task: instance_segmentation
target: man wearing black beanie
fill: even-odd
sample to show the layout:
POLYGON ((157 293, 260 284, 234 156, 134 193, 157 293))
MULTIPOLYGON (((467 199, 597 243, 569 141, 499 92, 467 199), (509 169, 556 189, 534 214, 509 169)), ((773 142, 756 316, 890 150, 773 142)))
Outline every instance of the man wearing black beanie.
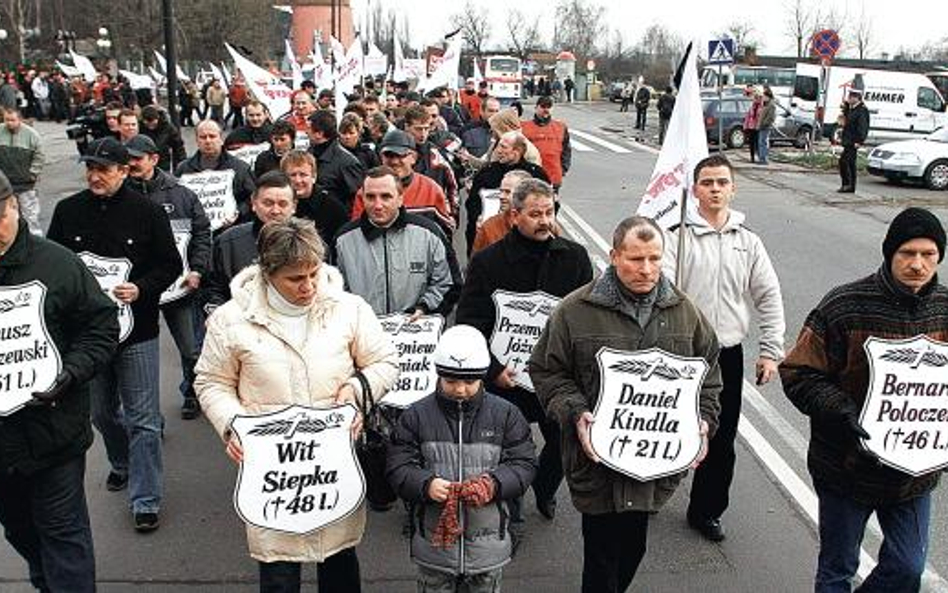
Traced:
MULTIPOLYGON (((939 482, 938 467, 917 476, 898 469, 884 431, 898 420, 871 417, 870 433, 860 425, 860 413, 870 392, 877 393, 871 371, 891 353, 886 348, 900 348, 903 354, 913 347, 905 343, 922 336, 928 340, 923 350, 939 349, 948 339, 948 289, 937 281, 936 270, 945 253, 946 233, 940 221, 929 210, 908 207, 892 220, 882 245, 884 262, 874 274, 831 290, 808 316, 797 342, 779 368, 786 395, 799 410, 810 417, 811 434, 807 464, 819 499, 820 546, 815 591, 849 590, 859 562, 858 554, 867 519, 876 512, 884 537, 878 565, 863 582, 860 591, 918 591, 925 565, 931 507, 931 492, 939 482), (874 344, 882 344, 883 355, 870 361, 865 346, 871 337, 874 344), (868 450, 882 451, 883 462, 868 450)), ((900 371, 877 373, 894 384, 904 372, 910 381, 924 381, 928 375, 914 363, 899 366, 900 371)), ((908 405, 913 405, 912 395, 898 398, 908 405)))

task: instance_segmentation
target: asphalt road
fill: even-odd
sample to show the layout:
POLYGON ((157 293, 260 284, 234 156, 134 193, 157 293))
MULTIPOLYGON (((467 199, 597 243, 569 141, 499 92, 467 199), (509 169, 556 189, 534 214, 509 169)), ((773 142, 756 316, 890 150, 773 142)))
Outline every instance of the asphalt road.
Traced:
MULTIPOLYGON (((667 507, 651 520, 648 553, 631 590, 652 592, 707 591, 811 591, 817 546, 811 512, 813 503, 803 459, 808 431, 804 418, 789 405, 778 386, 770 385, 758 392, 746 389, 738 467, 730 511, 724 516, 729 538, 721 544, 709 544, 687 528, 684 517, 688 488, 684 483, 667 507)), ((186 422, 179 419, 178 360, 167 334, 162 342, 162 407, 167 419, 165 443, 165 492, 161 530, 145 536, 134 533, 124 494, 108 493, 103 486, 108 467, 99 441, 88 454, 87 489, 95 537, 100 591, 256 591, 256 564, 247 556, 243 528, 230 502, 236 471, 223 452, 223 447, 205 420, 186 422)), ((783 284, 790 345, 808 311, 831 286, 871 272, 881 261, 880 245, 887 224, 902 205, 921 203, 934 207, 945 221, 948 211, 938 202, 948 196, 861 180, 859 193, 841 200, 832 191, 839 184, 833 175, 806 173, 775 165, 768 170, 740 164, 736 207, 748 215, 749 225, 764 238, 783 284)), ((573 168, 563 187, 563 228, 587 246, 595 261, 605 261, 603 242, 619 219, 633 212, 655 161, 654 151, 634 141, 629 114, 617 114, 617 106, 604 103, 557 106, 554 113, 569 122, 576 145, 573 168)), ((541 518, 527 497, 528 535, 518 555, 505 571, 505 590, 525 593, 578 591, 582 554, 579 520, 563 487, 560 492, 558 517, 551 523, 541 518)), ((366 592, 414 591, 414 571, 402 533, 402 511, 370 515, 366 537, 358 549, 366 592)), ((50 161, 40 183, 45 225, 57 200, 82 187, 82 169, 75 163, 73 146, 63 137, 63 126, 40 124, 50 161)), ((948 574, 948 525, 944 492, 939 490, 935 503, 930 564, 937 573, 948 574)), ((0 593, 30 591, 24 564, 6 544, 0 544, 0 593)), ((874 558, 879 539, 870 534, 864 547, 874 558)), ((946 591, 945 583, 932 577, 926 591, 946 591)), ((312 584, 315 570, 305 574, 312 584)), ((748 362, 757 354, 749 347, 748 362)))

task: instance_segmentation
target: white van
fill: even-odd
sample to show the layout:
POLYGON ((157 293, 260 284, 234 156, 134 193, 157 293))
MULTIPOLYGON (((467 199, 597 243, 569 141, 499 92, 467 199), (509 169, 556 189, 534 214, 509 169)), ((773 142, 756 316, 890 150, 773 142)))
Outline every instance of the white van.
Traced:
POLYGON ((791 107, 803 114, 815 113, 820 88, 825 88, 827 93, 826 110, 822 119, 824 136, 833 137, 841 107, 849 88, 863 88, 863 100, 870 113, 869 141, 876 141, 920 137, 948 124, 945 101, 931 80, 922 74, 916 73, 851 68, 834 66, 828 68, 828 79, 821 84, 821 65, 798 63, 796 69, 796 76, 791 107))

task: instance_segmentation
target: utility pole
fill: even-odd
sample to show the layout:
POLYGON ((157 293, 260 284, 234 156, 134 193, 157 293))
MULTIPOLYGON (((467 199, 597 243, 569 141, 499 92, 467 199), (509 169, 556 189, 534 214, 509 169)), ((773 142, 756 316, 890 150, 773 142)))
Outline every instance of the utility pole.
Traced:
POLYGON ((168 111, 172 122, 175 127, 180 126, 177 102, 177 89, 178 85, 177 74, 177 61, 173 27, 174 21, 172 0, 162 0, 162 11, 166 58, 166 76, 168 99, 168 111))

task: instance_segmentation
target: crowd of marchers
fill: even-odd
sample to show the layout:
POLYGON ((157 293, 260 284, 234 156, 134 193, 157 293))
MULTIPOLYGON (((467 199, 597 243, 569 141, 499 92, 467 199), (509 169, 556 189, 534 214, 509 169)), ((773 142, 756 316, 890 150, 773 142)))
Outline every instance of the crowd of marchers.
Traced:
MULTIPOLYGON (((106 105, 106 130, 80 147, 87 188, 56 203, 45 238, 37 224, 34 186, 40 165, 29 165, 40 146, 16 107, 7 108, 3 133, 24 139, 0 146, 0 295, 37 282, 47 291, 39 313, 61 360, 61 371, 23 407, 0 419, 0 518, 8 542, 28 563, 30 582, 41 591, 83 592, 96 590, 93 538, 83 488, 87 450, 97 429, 108 459, 107 490, 127 492, 131 528, 144 535, 161 525, 163 481, 158 340, 162 316, 180 355, 181 416, 186 420, 205 415, 222 440, 221 452, 240 464, 244 449, 230 426, 235 416, 268 414, 294 404, 316 407, 384 400, 399 375, 398 353, 378 317, 440 315, 451 321, 431 358, 439 379, 432 393, 404 410, 393 410, 385 475, 404 506, 420 591, 501 591, 502 575, 526 529, 523 509, 528 491, 544 520, 556 521, 558 491, 564 478, 582 522, 582 592, 625 592, 646 552, 650 517, 667 502, 687 471, 643 482, 602 464, 589 439, 602 379, 595 355, 604 347, 630 353, 651 348, 705 360, 709 369, 697 397, 700 449, 691 486, 687 523, 711 543, 724 540, 744 373, 743 352, 755 318, 759 326, 754 373, 759 385, 780 377, 787 396, 812 421, 809 467, 820 500, 818 591, 851 591, 860 543, 869 515, 877 513, 885 538, 877 566, 860 591, 917 591, 925 564, 931 496, 938 473, 914 477, 881 465, 858 444, 868 436, 858 422, 868 380, 867 337, 947 339, 948 293, 935 275, 947 242, 941 222, 928 211, 911 207, 893 219, 882 244, 882 263, 871 275, 830 290, 809 316, 793 349, 784 352, 784 309, 778 277, 762 241, 730 205, 738 186, 731 163, 720 154, 703 159, 694 169, 695 210, 671 230, 636 215, 616 222, 608 266, 596 275, 584 247, 563 236, 556 220, 561 184, 571 167, 570 135, 548 96, 540 96, 529 120, 469 82, 458 94, 443 87, 426 93, 367 87, 345 105, 333 105, 332 93, 298 88, 287 116, 273 121, 264 104, 250 99, 227 135, 219 112, 195 123, 196 152, 188 156, 161 107, 106 105), (524 369, 517 371, 488 346, 498 317, 497 290, 527 296, 539 291, 558 299, 524 369), (182 179, 208 172, 225 172, 235 208, 222 219, 182 179), (249 146, 259 146, 252 163, 234 154, 249 146), (455 252, 455 236, 463 226, 464 259, 455 252), (538 453, 529 425, 535 423, 543 437, 538 453)), ((304 564, 316 563, 320 592, 360 592, 358 549, 366 524, 365 507, 340 521, 302 536, 248 524, 247 537, 263 591, 299 591, 304 564)))

